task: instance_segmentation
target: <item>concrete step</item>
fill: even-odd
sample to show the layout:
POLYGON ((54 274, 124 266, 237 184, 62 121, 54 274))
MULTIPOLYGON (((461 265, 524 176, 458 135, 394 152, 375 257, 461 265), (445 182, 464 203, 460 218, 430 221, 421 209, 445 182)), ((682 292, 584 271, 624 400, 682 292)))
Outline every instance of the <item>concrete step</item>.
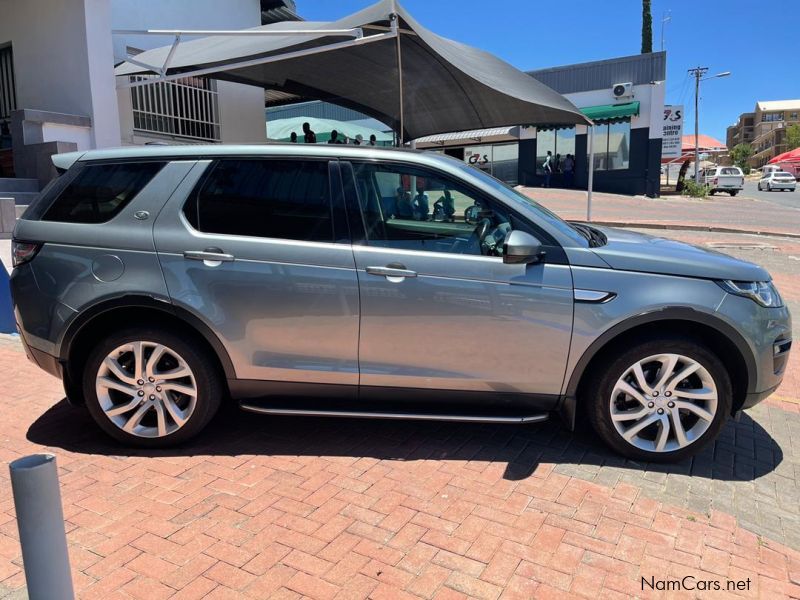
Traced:
POLYGON ((38 196, 38 192, 30 192, 10 191, 6 191, 0 190, 0 198, 14 198, 16 205, 28 205, 38 196))
POLYGON ((6 191, 7 192, 39 193, 39 183, 37 179, 15 178, 0 178, 0 196, 7 197, 6 191))

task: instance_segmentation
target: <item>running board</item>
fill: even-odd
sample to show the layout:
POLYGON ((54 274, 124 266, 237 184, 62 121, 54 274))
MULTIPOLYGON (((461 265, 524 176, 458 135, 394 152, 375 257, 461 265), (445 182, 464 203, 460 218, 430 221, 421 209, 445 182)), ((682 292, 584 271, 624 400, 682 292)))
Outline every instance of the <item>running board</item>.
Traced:
POLYGON ((240 408, 248 412, 284 416, 299 416, 386 419, 435 421, 508 424, 536 423, 546 421, 549 417, 548 413, 543 413, 530 415, 508 416, 476 415, 421 413, 351 411, 312 409, 296 409, 260 406, 240 402, 240 408))

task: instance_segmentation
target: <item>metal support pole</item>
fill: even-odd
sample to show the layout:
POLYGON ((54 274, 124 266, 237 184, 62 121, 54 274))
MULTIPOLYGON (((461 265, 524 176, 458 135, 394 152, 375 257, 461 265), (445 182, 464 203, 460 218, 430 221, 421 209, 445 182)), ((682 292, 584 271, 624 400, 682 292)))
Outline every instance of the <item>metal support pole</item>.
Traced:
POLYGON ((403 89, 403 76, 401 50, 401 42, 399 30, 398 15, 394 12, 391 16, 391 29, 396 38, 398 73, 399 97, 399 120, 398 147, 402 146, 404 141, 404 112, 403 89))
POLYGON ((587 198, 587 221, 591 222, 592 218, 592 197, 593 187, 594 155, 593 139, 594 135, 594 125, 588 126, 589 132, 588 142, 589 146, 588 171, 587 198))
POLYGON ((9 467, 28 593, 31 600, 73 600, 74 596, 65 531, 55 455, 40 454, 29 456, 13 461, 9 467))

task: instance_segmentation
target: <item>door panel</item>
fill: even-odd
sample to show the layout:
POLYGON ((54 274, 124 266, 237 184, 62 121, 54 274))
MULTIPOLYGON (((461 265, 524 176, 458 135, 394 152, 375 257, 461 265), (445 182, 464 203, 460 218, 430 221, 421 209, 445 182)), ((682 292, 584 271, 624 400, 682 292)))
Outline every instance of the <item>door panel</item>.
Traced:
POLYGON ((563 381, 571 334, 573 308, 572 275, 568 265, 549 263, 531 265, 505 264, 501 256, 504 236, 513 228, 524 227, 523 219, 511 209, 437 172, 405 165, 342 163, 342 174, 354 244, 353 248, 360 287, 361 317, 359 360, 361 385, 507 393, 559 394, 563 381), (424 205, 432 205, 435 198, 454 200, 449 210, 425 214, 424 210, 402 218, 386 201, 386 190, 396 190, 397 205, 410 199, 428 197, 424 205), (465 207, 480 206, 479 218, 492 222, 487 235, 474 234, 482 227, 466 221, 465 207))
MULTIPOLYGON (((155 223, 155 242, 172 301, 203 319, 219 337, 231 358, 238 379, 354 385, 358 384, 358 283, 350 243, 332 243, 200 232, 191 225, 182 211, 183 200, 196 192, 187 192, 172 198, 155 223)), ((291 213, 292 231, 303 227, 300 213, 291 213)), ((251 218, 259 219, 258 209, 251 202, 248 206, 251 218)), ((279 209, 287 215, 285 202, 279 209)), ((341 201, 340 195, 334 195, 334 202, 341 201)), ((335 220, 340 211, 332 210, 335 220)), ((269 187, 259 184, 258 189, 269 187)))
POLYGON ((354 250, 361 292, 360 372, 362 386, 391 386, 519 393, 559 394, 563 380, 571 333, 573 306, 571 275, 568 265, 506 265, 502 259, 407 251, 357 246, 354 250), (415 277, 389 277, 367 273, 368 267, 398 265, 415 273, 415 277))

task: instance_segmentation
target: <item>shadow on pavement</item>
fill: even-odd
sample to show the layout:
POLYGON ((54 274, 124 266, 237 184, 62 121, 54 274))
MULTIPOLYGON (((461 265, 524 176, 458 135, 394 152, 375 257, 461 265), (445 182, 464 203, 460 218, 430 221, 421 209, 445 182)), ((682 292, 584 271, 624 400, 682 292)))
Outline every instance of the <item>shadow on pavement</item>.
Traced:
POLYGON ((540 425, 502 425, 298 417, 272 417, 241 412, 232 407, 224 407, 210 425, 198 438, 177 448, 151 449, 125 448, 106 436, 95 424, 84 408, 71 406, 64 398, 45 412, 29 427, 27 439, 36 444, 87 454, 164 457, 210 455, 347 456, 394 460, 434 460, 506 462, 505 480, 520 480, 529 477, 540 463, 604 466, 630 470, 682 474, 727 481, 750 481, 772 472, 784 459, 781 448, 757 422, 744 413, 738 421, 729 421, 718 439, 693 458, 674 464, 638 463, 623 459, 609 450, 592 432, 570 432, 555 418, 540 425))

